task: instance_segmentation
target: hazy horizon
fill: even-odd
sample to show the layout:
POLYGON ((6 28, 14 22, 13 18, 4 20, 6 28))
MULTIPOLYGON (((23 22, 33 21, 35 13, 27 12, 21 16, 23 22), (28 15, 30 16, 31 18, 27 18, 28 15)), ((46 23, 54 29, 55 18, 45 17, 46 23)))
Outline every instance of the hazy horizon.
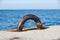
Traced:
POLYGON ((3 9, 60 9, 60 1, 58 0, 0 0, 0 10, 3 9))

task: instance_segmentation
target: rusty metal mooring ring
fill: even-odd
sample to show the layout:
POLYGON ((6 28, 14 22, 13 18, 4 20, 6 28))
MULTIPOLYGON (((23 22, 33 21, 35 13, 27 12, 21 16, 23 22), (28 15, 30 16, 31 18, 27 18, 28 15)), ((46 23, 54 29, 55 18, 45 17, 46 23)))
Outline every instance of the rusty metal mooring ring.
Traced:
POLYGON ((23 27, 23 25, 25 22, 26 21, 29 19, 31 19, 35 21, 37 25, 37 29, 42 29, 42 26, 41 22, 37 16, 30 14, 26 15, 25 15, 19 23, 17 27, 17 31, 22 31, 23 27))

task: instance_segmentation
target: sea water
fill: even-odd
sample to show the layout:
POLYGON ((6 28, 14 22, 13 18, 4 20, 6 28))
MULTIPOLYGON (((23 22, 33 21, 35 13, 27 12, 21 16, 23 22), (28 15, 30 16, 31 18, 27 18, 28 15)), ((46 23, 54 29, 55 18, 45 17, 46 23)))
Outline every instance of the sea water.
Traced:
MULTIPOLYGON (((41 22, 43 27, 48 27, 54 25, 60 25, 60 10, 0 10, 0 30, 7 30, 16 29, 19 22, 23 17, 24 16, 28 14, 32 14, 37 16, 37 18, 38 16, 41 22)), ((23 28, 32 28, 36 27, 36 25, 34 21, 35 20, 28 20, 24 23, 23 28)))

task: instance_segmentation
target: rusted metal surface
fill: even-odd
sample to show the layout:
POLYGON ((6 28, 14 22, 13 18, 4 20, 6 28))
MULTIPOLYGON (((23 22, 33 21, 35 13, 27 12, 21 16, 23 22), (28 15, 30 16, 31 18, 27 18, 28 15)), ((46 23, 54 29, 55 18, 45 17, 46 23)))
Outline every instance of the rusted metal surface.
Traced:
MULTIPOLYGON (((42 26, 41 22, 38 17, 32 14, 27 14, 29 15, 26 15, 22 18, 18 24, 17 29, 17 31, 23 31, 22 28, 23 30, 23 25, 27 20, 31 19, 35 21, 37 26, 37 29, 43 29, 42 26)), ((32 30, 34 29, 36 28, 32 28, 32 30)), ((29 30, 28 28, 27 30, 29 30)))

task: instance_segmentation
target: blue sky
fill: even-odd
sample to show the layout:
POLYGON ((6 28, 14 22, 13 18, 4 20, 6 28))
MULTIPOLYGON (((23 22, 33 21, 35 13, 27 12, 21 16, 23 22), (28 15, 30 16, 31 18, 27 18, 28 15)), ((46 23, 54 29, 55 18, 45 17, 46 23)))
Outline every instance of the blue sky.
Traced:
POLYGON ((60 9, 60 1, 58 0, 0 0, 0 9, 60 9))

